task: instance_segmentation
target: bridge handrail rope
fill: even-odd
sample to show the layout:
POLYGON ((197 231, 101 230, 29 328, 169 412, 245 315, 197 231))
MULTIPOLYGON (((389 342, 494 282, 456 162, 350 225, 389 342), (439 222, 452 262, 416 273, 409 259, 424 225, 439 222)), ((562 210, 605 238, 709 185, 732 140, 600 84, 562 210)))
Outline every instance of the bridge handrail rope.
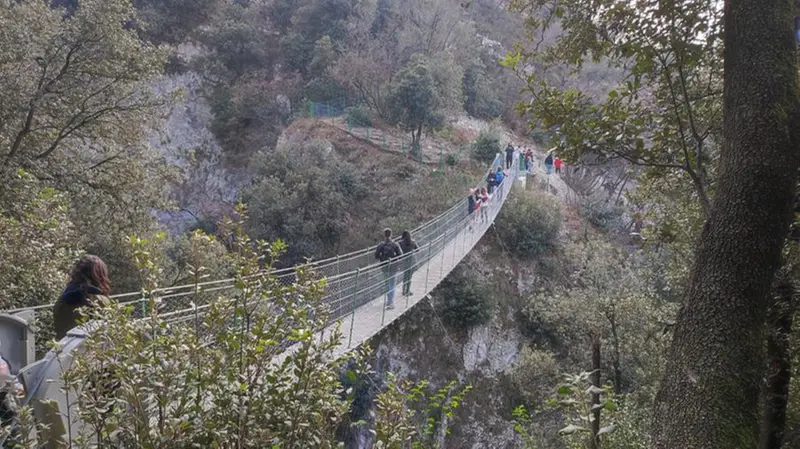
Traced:
MULTIPOLYGON (((419 249, 410 255, 385 262, 375 261, 372 247, 346 255, 349 262, 343 262, 342 257, 326 259, 327 263, 312 270, 314 275, 325 279, 325 296, 322 302, 328 320, 322 327, 311 330, 321 338, 335 326, 343 337, 331 356, 338 357, 367 340, 423 299, 462 261, 492 225, 509 194, 519 170, 518 160, 514 159, 512 168, 487 205, 469 214, 464 199, 417 230, 423 230, 416 236, 419 249), (407 281, 415 293, 405 288, 406 296, 395 295, 395 308, 387 308, 389 293, 397 290, 407 281), (358 263, 353 269, 340 269, 353 263, 358 263)), ((38 435, 43 438, 64 439, 64 435, 77 435, 83 425, 78 416, 71 412, 74 400, 64 390, 59 380, 81 349, 87 337, 103 323, 92 321, 69 332, 56 349, 52 350, 42 359, 25 367, 21 373, 26 393, 23 403, 33 403, 36 420, 43 424, 43 429, 54 429, 51 435, 38 435)), ((236 330, 247 323, 236 316, 222 318, 221 322, 198 320, 217 305, 223 306, 246 301, 245 307, 280 307, 280 302, 264 301, 275 296, 267 290, 247 300, 237 290, 227 296, 213 295, 218 291, 234 289, 227 279, 188 285, 192 290, 171 291, 155 298, 161 299, 157 315, 172 328, 190 326, 204 345, 214 345, 216 332, 223 329, 236 330), (190 302, 176 307, 162 307, 179 301, 163 300, 190 297, 190 302)), ((268 274, 278 277, 258 288, 277 289, 276 294, 291 295, 299 294, 292 287, 297 277, 297 269, 315 265, 311 263, 290 269, 276 270, 268 274)), ((298 348, 289 341, 279 343, 279 351, 271 359, 278 364, 298 348)), ((489 170, 494 170, 503 160, 498 154, 489 170)), ((135 319, 144 316, 143 308, 134 307, 135 319)))
MULTIPOLYGON (((329 325, 355 312, 355 310, 383 295, 389 291, 386 279, 387 263, 374 261, 373 256, 374 250, 370 248, 361 252, 367 252, 371 262, 354 270, 343 273, 326 276, 326 295, 323 302, 329 309, 329 325), (360 289, 356 283, 357 276, 360 280, 360 289)), ((407 272, 413 273, 421 267, 430 262, 432 258, 440 256, 443 249, 469 227, 480 219, 476 216, 480 211, 466 214, 465 201, 457 203, 465 208, 460 211, 456 208, 450 208, 458 214, 448 220, 449 225, 440 233, 426 242, 419 243, 419 249, 413 254, 413 264, 396 272, 394 276, 398 279, 407 272)), ((514 180, 517 176, 518 165, 515 159, 512 171, 496 192, 493 200, 488 206, 491 210, 483 222, 487 228, 493 222, 509 193, 514 180)), ((211 304, 199 305, 161 314, 168 322, 175 323, 191 318, 199 311, 207 309, 211 304)), ((290 282, 294 280, 294 273, 286 273, 281 276, 288 277, 290 282)), ((202 292, 218 291, 227 288, 213 287, 202 292)), ((403 266, 405 259, 401 257, 394 263, 403 266)), ((182 296, 188 296, 198 292, 194 291, 178 294, 182 296)), ((493 163, 492 168, 497 166, 493 163)))
MULTIPOLYGON (((327 258, 292 267, 273 270, 271 274, 278 277, 288 275, 292 277, 298 268, 310 268, 319 274, 331 268, 337 268, 338 273, 326 275, 330 280, 332 276, 340 276, 354 270, 342 270, 338 267, 356 261, 355 268, 366 269, 373 265, 377 265, 373 257, 374 248, 368 247, 348 253, 327 258), (359 259, 367 259, 359 263, 359 259)), ((452 220, 466 210, 466 198, 462 198, 445 211, 411 231, 416 241, 422 246, 436 238, 443 228, 447 229, 453 225, 452 220)), ((234 277, 168 287, 162 287, 155 289, 151 293, 159 296, 162 301, 189 295, 196 293, 198 287, 203 288, 203 292, 218 291, 233 288, 234 277), (209 286, 219 286, 213 290, 204 288, 209 286)), ((122 305, 130 305, 145 302, 141 291, 122 293, 110 296, 122 305), (119 300, 134 298, 127 301, 119 300)), ((53 304, 42 305, 5 310, 0 312, 11 314, 29 310, 35 311, 52 308, 53 304)), ((483 176, 482 181, 489 172, 494 170, 504 162, 502 156, 499 152, 483 176)))

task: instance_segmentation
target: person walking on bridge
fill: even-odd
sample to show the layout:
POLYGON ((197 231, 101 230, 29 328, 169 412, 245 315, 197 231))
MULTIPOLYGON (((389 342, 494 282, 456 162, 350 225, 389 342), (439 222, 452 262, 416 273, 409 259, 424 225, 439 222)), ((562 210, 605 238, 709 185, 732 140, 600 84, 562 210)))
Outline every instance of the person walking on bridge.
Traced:
POLYGON ((497 188, 497 195, 499 199, 503 199, 503 191, 504 187, 502 184, 506 176, 504 172, 502 167, 498 166, 495 175, 495 180, 496 178, 495 184, 497 188))
POLYGON ((91 255, 85 255, 76 262, 73 268, 67 285, 61 296, 54 305, 53 312, 55 335, 58 340, 66 336, 67 332, 77 326, 79 321, 81 308, 94 306, 99 301, 107 300, 110 288, 107 266, 99 257, 91 255))
POLYGON ((396 259, 402 256, 403 252, 400 246, 392 240, 392 230, 387 227, 384 231, 384 241, 379 244, 376 249, 375 258, 379 260, 384 266, 385 285, 386 293, 386 302, 385 307, 390 310, 394 308, 394 300, 396 284, 395 275, 396 277, 396 263, 393 263, 393 259, 396 259))
POLYGON ((471 188, 467 198, 467 220, 469 232, 473 230, 473 222, 476 215, 476 211, 478 210, 478 204, 476 200, 475 190, 471 188))
POLYGON ((491 195, 493 192, 496 185, 496 176, 495 172, 490 169, 486 179, 486 183, 488 192, 491 195))
POLYGON ((489 196, 486 189, 482 187, 480 191, 480 203, 481 201, 480 212, 482 224, 488 222, 488 209, 490 197, 489 196))
POLYGON ((510 169, 513 164, 513 161, 515 150, 512 144, 512 143, 509 142, 505 150, 506 154, 506 169, 510 169))
POLYGON ((411 284, 413 273, 415 269, 415 254, 418 249, 417 243, 412 239, 410 231, 404 230, 401 237, 400 245, 403 255, 403 262, 402 266, 403 272, 403 281, 402 292, 403 296, 409 297, 413 295, 411 291, 411 284))
POLYGON ((548 154, 544 161, 545 171, 547 175, 550 175, 553 171, 554 162, 554 158, 552 153, 548 154))

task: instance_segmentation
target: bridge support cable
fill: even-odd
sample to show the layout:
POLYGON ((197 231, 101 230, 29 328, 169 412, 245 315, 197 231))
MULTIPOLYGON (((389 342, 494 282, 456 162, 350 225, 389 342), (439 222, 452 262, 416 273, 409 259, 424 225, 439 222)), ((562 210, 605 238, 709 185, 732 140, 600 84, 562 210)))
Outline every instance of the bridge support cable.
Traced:
MULTIPOLYGON (((516 162, 483 211, 468 214, 466 197, 432 220, 412 231, 420 249, 396 262, 397 270, 387 275, 386 265, 374 260, 374 247, 303 266, 326 279, 326 294, 322 303, 329 313, 329 325, 318 333, 321 338, 339 325, 343 336, 333 354, 338 357, 357 347, 389 325, 427 296, 467 255, 492 225, 510 192, 520 167, 516 162), (393 286, 397 292, 394 309, 386 309, 386 295, 393 286), (401 297, 403 279, 410 280, 412 294, 401 297)), ((62 370, 69 368, 73 359, 81 350, 88 334, 101 323, 91 322, 70 332, 59 343, 58 351, 52 351, 43 359, 19 370, 27 393, 25 403, 32 403, 36 419, 61 435, 68 429, 77 431, 79 424, 64 421, 64 410, 69 407, 67 395, 60 386, 62 370)), ((159 290, 159 315, 172 325, 194 325, 195 332, 202 332, 196 321, 216 301, 237 301, 236 298, 219 298, 222 291, 235 291, 232 280, 220 280, 159 290)), ((294 285, 299 269, 274 270, 273 275, 285 286, 294 285)), ((141 295, 137 293, 116 296, 122 303, 136 304, 142 299, 126 300, 141 295)), ((287 345, 286 349, 273 360, 278 364, 297 348, 287 345)), ((488 170, 494 170, 505 162, 499 153, 488 170)), ((213 335, 202 335, 209 343, 213 341, 213 335)), ((34 312, 43 308, 30 308, 25 313, 34 312)), ((141 311, 142 307, 134 307, 133 311, 141 311)), ((243 323, 229 323, 230 327, 243 323)))

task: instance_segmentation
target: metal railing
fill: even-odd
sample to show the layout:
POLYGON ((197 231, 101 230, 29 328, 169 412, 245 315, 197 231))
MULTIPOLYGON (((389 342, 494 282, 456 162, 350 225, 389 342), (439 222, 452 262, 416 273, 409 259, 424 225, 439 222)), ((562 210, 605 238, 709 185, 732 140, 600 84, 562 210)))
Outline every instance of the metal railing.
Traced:
MULTIPOLYGON (((357 309, 383 295, 387 294, 391 285, 389 272, 399 280, 422 269, 440 270, 440 267, 431 267, 444 250, 463 231, 471 227, 475 235, 481 236, 494 220, 510 190, 512 184, 517 175, 518 166, 516 159, 503 184, 497 188, 487 207, 468 216, 467 195, 440 215, 411 231, 420 250, 388 263, 382 263, 376 260, 374 247, 364 249, 303 265, 303 269, 310 269, 315 275, 326 279, 326 288, 323 303, 327 306, 331 323, 354 313, 357 309)), ((229 278, 157 289, 151 293, 159 298, 158 313, 171 322, 179 322, 196 318, 198 311, 203 312, 226 291, 235 295, 234 278, 229 278)), ((134 306, 134 317, 146 316, 149 300, 143 292, 131 292, 111 296, 120 303, 134 306)), ((297 278, 297 267, 276 270, 271 273, 285 286, 293 285, 297 278)), ((52 304, 9 311, 5 313, 15 313, 30 309, 36 313, 50 313, 52 304)), ((484 174, 496 170, 505 160, 499 153, 484 174)))

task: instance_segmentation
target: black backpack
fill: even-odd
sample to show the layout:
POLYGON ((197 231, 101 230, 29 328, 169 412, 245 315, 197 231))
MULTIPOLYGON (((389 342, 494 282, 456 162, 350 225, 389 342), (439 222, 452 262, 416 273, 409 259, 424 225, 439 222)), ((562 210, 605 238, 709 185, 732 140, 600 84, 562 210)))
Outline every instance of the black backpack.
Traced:
POLYGON ((385 262, 400 255, 398 248, 396 243, 392 242, 383 242, 380 247, 378 251, 378 257, 381 262, 385 262))

